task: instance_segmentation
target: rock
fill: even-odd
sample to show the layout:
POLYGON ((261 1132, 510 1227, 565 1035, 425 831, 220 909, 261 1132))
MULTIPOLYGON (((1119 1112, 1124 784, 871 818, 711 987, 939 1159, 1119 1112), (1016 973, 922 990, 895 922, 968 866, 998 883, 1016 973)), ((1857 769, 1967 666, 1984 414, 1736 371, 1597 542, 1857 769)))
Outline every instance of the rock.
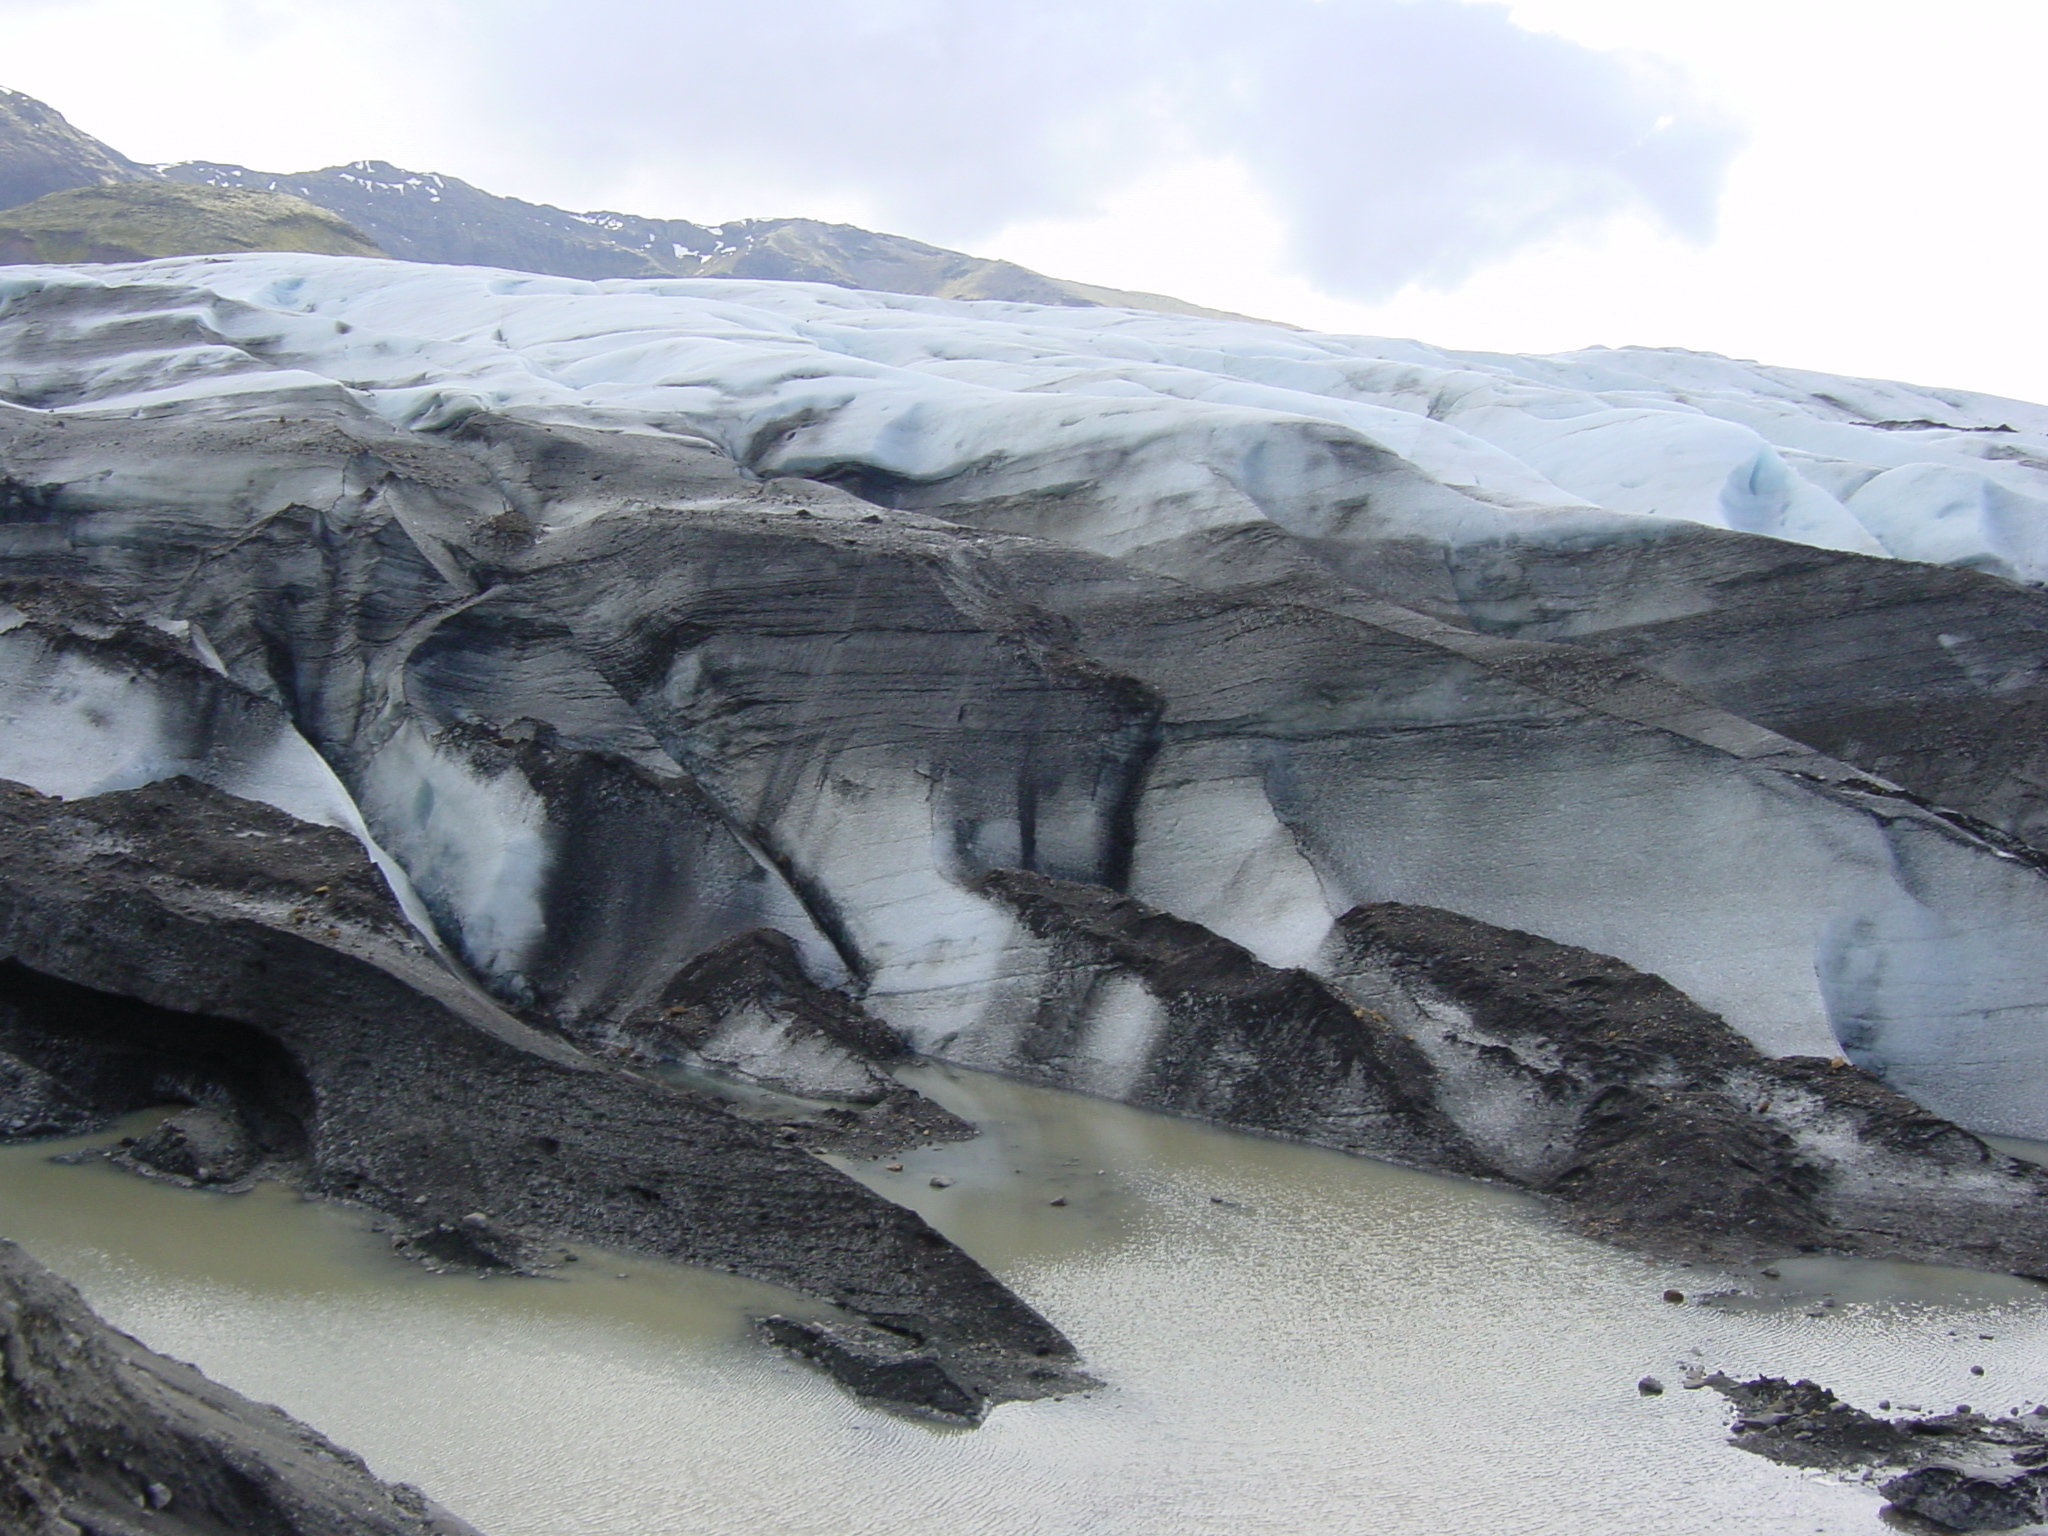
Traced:
POLYGON ((978 1424, 987 1411, 988 1401, 973 1385, 963 1382, 935 1356, 879 1331, 800 1321, 775 1316, 762 1319, 758 1325, 764 1337, 823 1367, 827 1373, 863 1398, 897 1410, 951 1421, 978 1424))
POLYGON ((1994 1149, 1852 1068, 1808 1057, 1771 1057, 1672 985, 1609 957, 1435 909, 1376 902, 1340 917, 1325 961, 1332 981, 1352 1003, 1404 1031, 1429 1058, 1435 1097, 1498 1171, 1552 1199, 1571 1222, 1600 1237, 1667 1255, 1745 1265, 1790 1252, 1831 1252, 2048 1275, 2048 1175, 1994 1149))
POLYGON ((1961 1404, 1951 1414, 1883 1420, 1857 1410, 1814 1382, 1764 1378, 1739 1382, 1717 1373, 1687 1380, 1686 1386, 1711 1386, 1736 1405, 1732 1444, 1788 1465, 1845 1472, 1903 1470, 1881 1487, 1895 1508, 1956 1530, 1998 1530, 2030 1525, 2048 1516, 2048 1474, 2037 1470, 2048 1464, 2048 1432, 2034 1416, 1986 1417, 1961 1404))
POLYGON ((932 1177, 929 1181, 930 1187, 937 1189, 943 1189, 951 1187, 955 1181, 950 1176, 938 1175, 932 1177))
POLYGON ((549 1266, 544 1245, 494 1224, 477 1212, 454 1223, 441 1223, 395 1235, 392 1240, 394 1250, 436 1271, 453 1273, 498 1274, 530 1274, 549 1266))
POLYGON ((263 1153, 233 1111, 199 1106, 168 1117, 151 1132, 112 1154, 113 1160, 138 1170, 196 1185, 237 1185, 256 1171, 263 1153))
POLYGON ((771 1316, 756 1320, 757 1330, 768 1340, 820 1366, 858 1396, 894 1410, 954 1422, 977 1424, 996 1401, 1059 1396, 1091 1388, 1099 1384, 1060 1360, 1048 1357, 1031 1363, 997 1360, 968 1361, 935 1349, 913 1332, 879 1328, 844 1319, 822 1321, 771 1316))
MULTIPOLYGON (((1016 912, 1022 924, 1047 944, 1049 970, 1087 975, 1097 988, 1110 977, 1129 977, 1156 1009, 1161 1026, 1121 1096, 1134 1104, 1339 1147, 1410 1165, 1469 1174, 1489 1173, 1490 1167, 1436 1101, 1434 1073, 1411 1039, 1362 1013, 1328 982, 1303 970, 1272 967, 1209 929, 1103 888, 1017 870, 995 870, 983 877, 980 888, 1016 912)), ((1012 1069, 1069 1058, 1087 1016, 1045 1009, 1016 1046, 1012 1069)))
POLYGON ((30 1064, 0 1052, 0 1140, 28 1140, 75 1135, 99 1128, 108 1118, 72 1094, 57 1078, 30 1064))
POLYGON ((1646 1396, 1653 1396, 1662 1395, 1665 1389, 1660 1380, 1653 1376, 1645 1376, 1638 1381, 1637 1389, 1640 1394, 1646 1396))
POLYGON ((660 1057, 677 1060, 676 1053, 796 1096, 874 1106, 899 1087, 882 1069, 910 1058, 907 1040, 838 991, 820 986, 808 976, 793 941, 777 930, 755 930, 728 939, 689 961, 622 1030, 629 1039, 660 1057))
POLYGON ((108 1327, 64 1284, 11 1242, 0 1241, 0 1351, 6 1362, 6 1387, 0 1394, 0 1525, 10 1531, 177 1532, 179 1536, 238 1536, 257 1531, 283 1536, 476 1536, 467 1526, 407 1486, 382 1483, 355 1456, 273 1407, 255 1403, 108 1327))
POLYGON ((1954 1467, 1924 1467, 1886 1482, 1881 1490, 1894 1507, 1958 1531, 1986 1531, 2009 1530, 2037 1523, 2044 1518, 2043 1483, 2036 1475, 2024 1475, 2002 1480, 1975 1476, 1954 1467))
POLYGON ((1716 1372, 1701 1379, 1698 1385, 1714 1388, 1736 1406, 1732 1444, 1791 1466, 1839 1469, 1912 1465, 1925 1455, 1930 1435, 1948 1435, 1970 1426, 1946 1421, 1880 1420, 1840 1401, 1833 1392, 1812 1382, 1767 1377, 1738 1382, 1716 1372))

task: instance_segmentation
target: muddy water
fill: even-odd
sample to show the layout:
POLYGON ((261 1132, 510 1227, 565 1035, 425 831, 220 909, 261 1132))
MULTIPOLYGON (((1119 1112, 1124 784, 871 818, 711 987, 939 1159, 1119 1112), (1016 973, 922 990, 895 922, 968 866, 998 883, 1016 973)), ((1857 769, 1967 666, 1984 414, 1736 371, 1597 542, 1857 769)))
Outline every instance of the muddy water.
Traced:
POLYGON ((363 1454, 382 1475, 415 1481, 492 1536, 1060 1536, 1086 1531, 1122 1536, 1439 1536, 1448 1531, 1594 1536, 1879 1532, 1871 1492, 1773 1466, 1724 1446, 1719 1400, 1675 1388, 1681 1363, 1818 1378, 1858 1401, 2013 1408, 2048 1394, 2048 1306, 2036 1286, 1934 1270, 1803 1261, 1775 1281, 1651 1265, 1558 1233, 1531 1203, 1492 1191, 965 1074, 927 1072, 927 1090, 989 1128, 978 1141, 912 1154, 899 1175, 867 1163, 849 1170, 926 1214, 1066 1328, 1111 1387, 1083 1398, 1000 1408, 978 1432, 937 1429, 869 1410, 745 1337, 746 1312, 791 1300, 762 1286, 593 1254, 558 1281, 435 1278, 389 1256, 351 1215, 270 1189, 230 1197, 165 1188, 101 1165, 55 1166, 48 1146, 0 1151, 0 1227, 75 1280, 111 1320, 254 1396, 280 1403, 363 1454), (1674 1389, 1646 1399, 1634 1384, 1649 1372, 1674 1389))

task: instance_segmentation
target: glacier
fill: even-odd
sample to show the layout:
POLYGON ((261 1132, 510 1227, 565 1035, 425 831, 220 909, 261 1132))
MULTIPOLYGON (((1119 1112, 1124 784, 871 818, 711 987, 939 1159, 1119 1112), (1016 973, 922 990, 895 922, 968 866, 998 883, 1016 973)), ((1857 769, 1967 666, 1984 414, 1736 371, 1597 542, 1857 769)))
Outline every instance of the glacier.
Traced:
MULTIPOLYGON (((1936 1114, 1975 1130, 2048 1138, 2048 702, 2040 641, 2048 601, 2048 407, 1645 348, 1521 358, 1158 313, 941 300, 744 280, 599 281, 294 254, 0 272, 0 777, 73 797, 184 775, 354 834, 389 866, 422 931, 505 1010, 593 1049, 651 1038, 681 967, 763 928, 919 1052, 1063 1086, 1478 1174, 1551 1166, 1517 1136, 1511 1079, 1462 1074, 1470 1008, 1357 961, 1350 914, 1393 903, 1528 935, 1658 977, 1725 1022, 1760 1061, 1847 1061, 1936 1114), (1308 977, 1317 1009, 1408 1020, 1387 1061, 1445 1079, 1443 1123, 1385 1132, 1382 1082, 1279 1108, 1218 1092, 1188 1055, 1214 1021, 1129 933, 1163 933, 1275 999, 1308 977)), ((769 1061, 772 1019, 730 1021, 731 1054, 769 1061)), ((789 1041, 811 1078, 868 1082, 809 1043, 789 1041)))

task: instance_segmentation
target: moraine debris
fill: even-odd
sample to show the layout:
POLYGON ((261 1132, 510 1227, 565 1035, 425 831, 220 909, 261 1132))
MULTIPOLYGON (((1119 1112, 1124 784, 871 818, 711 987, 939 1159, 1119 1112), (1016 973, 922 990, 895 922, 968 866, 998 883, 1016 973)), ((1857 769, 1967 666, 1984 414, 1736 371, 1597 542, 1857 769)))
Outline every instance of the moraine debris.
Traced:
POLYGON ((1989 1416, 1960 1403, 1952 1413, 1879 1417, 1842 1402, 1834 1392, 1811 1381, 1764 1377, 1739 1381, 1724 1374, 1693 1371, 1682 1384, 1690 1391, 1708 1387, 1726 1397, 1735 1409, 1730 1444, 1789 1466, 1858 1474, 1881 1482, 1880 1490, 1895 1508, 1961 1531, 2012 1530, 2048 1519, 2048 1420, 2035 1415, 1989 1416))

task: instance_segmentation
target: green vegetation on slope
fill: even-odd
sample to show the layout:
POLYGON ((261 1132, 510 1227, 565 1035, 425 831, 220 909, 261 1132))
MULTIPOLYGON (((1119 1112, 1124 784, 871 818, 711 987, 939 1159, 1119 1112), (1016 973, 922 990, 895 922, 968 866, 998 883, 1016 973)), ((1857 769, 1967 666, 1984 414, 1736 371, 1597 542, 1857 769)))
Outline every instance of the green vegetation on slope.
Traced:
POLYGON ((338 216, 298 198, 269 192, 136 181, 70 189, 0 212, 0 263, 122 262, 176 256, 270 250, 361 256, 384 255, 366 236, 338 216))

